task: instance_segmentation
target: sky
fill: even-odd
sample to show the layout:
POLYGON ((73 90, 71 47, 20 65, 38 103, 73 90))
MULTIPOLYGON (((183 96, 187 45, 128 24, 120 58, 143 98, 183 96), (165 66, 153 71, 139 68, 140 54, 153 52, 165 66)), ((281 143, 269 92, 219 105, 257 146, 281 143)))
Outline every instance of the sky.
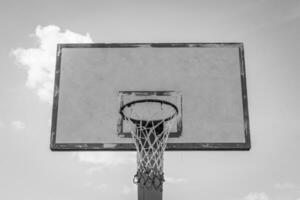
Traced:
POLYGON ((232 151, 226 152, 201 151, 195 152, 166 152, 164 164, 166 180, 164 187, 164 199, 249 200, 300 200, 300 152, 298 148, 300 141, 300 107, 298 103, 300 99, 300 58, 300 2, 296 0, 280 1, 261 0, 195 1, 104 1, 100 0, 72 1, 27 1, 1 0, 0 5, 1 42, 0 51, 0 136, 1 140, 0 155, 0 198, 8 200, 20 199, 25 200, 75 200, 84 198, 93 199, 137 199, 137 188, 131 181, 136 169, 136 156, 134 152, 51 152, 49 148, 53 81, 56 43, 101 42, 244 42, 247 80, 252 150, 237 152, 232 151))

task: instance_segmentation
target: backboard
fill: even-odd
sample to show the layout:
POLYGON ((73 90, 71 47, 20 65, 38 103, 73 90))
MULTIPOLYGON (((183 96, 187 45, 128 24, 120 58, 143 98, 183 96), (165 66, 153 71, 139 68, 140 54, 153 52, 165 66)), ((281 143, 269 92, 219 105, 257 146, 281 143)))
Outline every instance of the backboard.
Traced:
POLYGON ((130 136, 128 125, 122 118, 119 112, 121 106, 131 101, 142 99, 159 99, 170 102, 176 106, 179 112, 177 120, 171 131, 166 150, 250 150, 250 137, 243 44, 239 43, 138 43, 123 44, 58 44, 56 65, 51 134, 51 150, 136 150, 130 136))

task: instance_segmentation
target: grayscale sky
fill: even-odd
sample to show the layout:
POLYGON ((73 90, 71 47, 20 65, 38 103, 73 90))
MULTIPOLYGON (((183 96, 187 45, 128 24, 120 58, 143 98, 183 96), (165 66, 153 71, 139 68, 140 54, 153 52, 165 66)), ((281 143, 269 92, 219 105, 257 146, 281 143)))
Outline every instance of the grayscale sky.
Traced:
POLYGON ((56 42, 216 42, 244 42, 249 104, 252 147, 250 152, 166 152, 165 157, 165 173, 167 181, 164 186, 164 199, 249 200, 300 200, 300 105, 300 54, 300 2, 296 0, 280 1, 261 0, 195 1, 90 1, 29 1, 1 0, 0 5, 1 42, 0 51, 0 136, 1 140, 0 155, 0 199, 11 200, 72 200, 87 199, 92 200, 107 199, 116 200, 137 199, 136 187, 132 182, 132 177, 136 170, 135 153, 115 152, 51 152, 49 148, 51 109, 55 47, 56 42))

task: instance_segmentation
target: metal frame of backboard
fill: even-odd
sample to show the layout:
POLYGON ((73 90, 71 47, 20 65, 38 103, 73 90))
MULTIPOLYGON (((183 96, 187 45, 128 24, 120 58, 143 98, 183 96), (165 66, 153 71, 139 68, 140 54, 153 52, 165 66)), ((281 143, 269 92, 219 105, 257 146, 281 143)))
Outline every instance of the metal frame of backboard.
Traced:
POLYGON ((244 57, 244 52, 243 43, 100 43, 85 44, 58 44, 57 49, 55 74, 54 93, 53 102, 52 117, 51 134, 50 149, 54 151, 77 151, 90 150, 113 151, 136 151, 135 147, 133 143, 112 144, 96 143, 56 143, 56 136, 57 118, 59 102, 60 78, 62 50, 64 48, 137 48, 141 47, 160 48, 170 48, 174 47, 178 48, 213 47, 234 47, 239 49, 239 56, 242 100, 243 109, 244 129, 245 142, 241 143, 188 143, 188 145, 184 143, 168 143, 166 150, 168 151, 173 150, 177 151, 192 150, 249 150, 251 147, 249 122, 248 103, 247 96, 246 77, 244 57))

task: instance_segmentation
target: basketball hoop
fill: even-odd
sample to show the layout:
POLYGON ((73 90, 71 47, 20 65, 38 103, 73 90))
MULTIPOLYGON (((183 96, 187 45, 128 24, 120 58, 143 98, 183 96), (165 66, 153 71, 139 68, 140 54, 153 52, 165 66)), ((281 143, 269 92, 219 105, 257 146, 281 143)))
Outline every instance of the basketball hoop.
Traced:
POLYGON ((130 102, 124 105, 120 109, 120 113, 123 119, 130 124, 130 130, 132 138, 137 150, 137 172, 133 180, 134 183, 147 187, 148 189, 153 188, 157 190, 162 189, 162 185, 164 181, 163 164, 163 154, 167 144, 167 140, 172 127, 178 115, 178 108, 173 104, 167 101, 156 99, 143 99, 130 102))

